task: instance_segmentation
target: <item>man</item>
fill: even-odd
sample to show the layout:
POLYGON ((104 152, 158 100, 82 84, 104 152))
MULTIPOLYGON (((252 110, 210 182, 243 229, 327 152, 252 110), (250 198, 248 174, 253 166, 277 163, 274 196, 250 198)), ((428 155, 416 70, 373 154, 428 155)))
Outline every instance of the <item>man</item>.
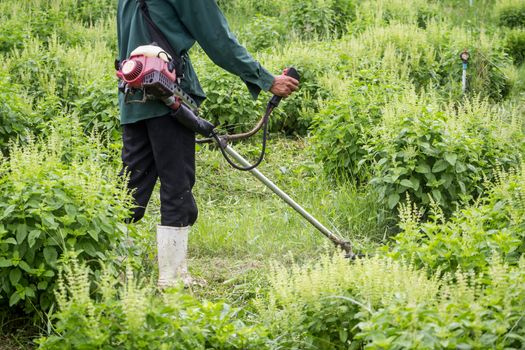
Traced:
MULTIPOLYGON (((160 178, 161 222, 157 229, 157 239, 159 274, 159 287, 166 287, 175 284, 180 277, 185 283, 191 283, 186 264, 187 243, 189 228, 197 219, 197 208, 191 191, 195 181, 195 134, 176 122, 167 106, 159 101, 149 100, 145 103, 126 103, 121 92, 119 98, 123 136, 122 162, 129 173, 128 187, 132 190, 136 205, 133 212, 133 221, 141 220, 156 182, 160 178)), ((249 55, 245 48, 240 45, 229 29, 225 18, 214 0, 147 0, 146 4, 151 18, 172 46, 185 62, 181 87, 199 103, 204 100, 205 96, 187 54, 196 41, 214 63, 243 79, 255 100, 262 89, 279 96, 286 97, 298 88, 298 81, 285 75, 273 76, 249 55)), ((127 58, 135 48, 152 43, 147 24, 136 0, 119 0, 117 18, 119 56, 121 60, 127 58)))

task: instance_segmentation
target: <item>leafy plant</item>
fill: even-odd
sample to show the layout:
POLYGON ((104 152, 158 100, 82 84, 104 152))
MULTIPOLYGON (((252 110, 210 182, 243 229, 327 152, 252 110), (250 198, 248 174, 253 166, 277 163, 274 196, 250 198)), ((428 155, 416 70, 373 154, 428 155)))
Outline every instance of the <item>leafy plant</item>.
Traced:
POLYGON ((351 264, 340 256, 329 257, 324 256, 317 262, 287 269, 278 265, 271 273, 268 299, 259 299, 259 312, 263 321, 268 324, 271 334, 277 336, 278 346, 291 349, 431 349, 483 348, 521 348, 524 344, 525 325, 522 312, 522 302, 525 295, 524 258, 515 266, 507 266, 495 255, 481 274, 460 270, 452 273, 438 274, 428 278, 425 270, 419 270, 409 264, 379 257, 359 260, 351 264))
POLYGON ((324 255, 316 262, 307 263, 303 266, 294 266, 290 269, 276 265, 269 276, 270 288, 267 299, 259 298, 258 311, 263 321, 269 328, 271 333, 277 340, 280 347, 290 349, 358 349, 364 343, 354 338, 359 330, 355 327, 363 318, 367 319, 369 314, 397 300, 406 304, 419 303, 435 299, 438 293, 439 285, 436 280, 427 278, 424 272, 415 270, 412 266, 379 257, 360 260, 350 263, 340 255, 331 256, 324 255))
POLYGON ((401 232, 395 238, 396 244, 391 251, 394 256, 410 259, 434 271, 453 271, 457 269, 483 271, 488 268, 492 258, 496 253, 506 263, 516 265, 525 251, 523 223, 523 197, 524 181, 523 170, 516 174, 497 173, 497 185, 490 190, 487 196, 480 200, 479 204, 465 207, 447 221, 439 210, 434 213, 429 221, 420 223, 417 216, 410 215, 410 205, 402 209, 401 232))
POLYGON ((257 51, 277 46, 281 38, 284 36, 285 28, 282 22, 278 18, 266 16, 259 14, 257 14, 243 29, 240 36, 240 41, 244 43, 250 51, 257 51))
POLYGON ((513 59, 516 65, 522 65, 525 61, 525 30, 516 29, 508 32, 505 37, 505 48, 507 52, 513 59))
POLYGON ((2 162, 0 176, 0 285, 0 302, 11 312, 18 307, 31 314, 49 309, 54 300, 53 290, 56 282, 57 262, 63 252, 74 250, 79 252, 79 259, 87 261, 112 259, 119 244, 127 235, 127 229, 123 222, 129 216, 128 195, 119 184, 116 171, 104 164, 105 153, 95 139, 83 139, 78 126, 68 122, 69 131, 53 132, 46 141, 32 141, 23 146, 12 146, 9 158, 2 162))
POLYGON ((432 200, 439 205, 448 213, 452 212, 455 204, 462 200, 468 201, 478 197, 484 190, 483 182, 493 180, 493 170, 498 166, 508 167, 517 165, 523 141, 520 131, 515 129, 514 122, 498 116, 496 109, 492 109, 486 101, 466 100, 459 106, 443 106, 434 95, 417 95, 408 88, 378 79, 368 78, 364 75, 362 79, 349 80, 352 99, 333 100, 316 118, 314 137, 314 152, 328 173, 342 179, 350 178, 365 183, 369 181, 379 192, 380 196, 393 209, 405 196, 405 192, 419 205, 428 206, 432 200))
POLYGON ((522 299, 525 295, 523 266, 524 262, 523 258, 518 267, 508 267, 495 258, 487 272, 479 275, 460 271, 443 279, 440 295, 436 300, 411 303, 395 300, 384 308, 372 313, 369 319, 358 324, 360 331, 356 338, 363 341, 366 349, 477 349, 496 348, 517 349, 525 346, 525 325, 522 312, 522 299))
POLYGON ((14 51, 6 61, 6 66, 12 79, 25 86, 28 94, 34 98, 45 98, 49 95, 58 97, 63 105, 73 104, 83 93, 83 86, 92 81, 95 74, 103 77, 112 76, 111 55, 105 44, 100 42, 90 43, 82 47, 69 45, 60 41, 58 36, 53 35, 46 44, 34 38, 24 43, 23 49, 14 51), (87 56, 84 51, 89 47, 90 52, 87 56))
POLYGON ((259 14, 265 16, 274 16, 281 13, 289 4, 288 0, 218 0, 217 2, 221 9, 231 17, 236 16, 249 16, 255 14, 259 14))
POLYGON ((382 127, 378 130, 374 138, 366 148, 371 160, 375 161, 374 177, 370 182, 380 190, 380 195, 387 200, 392 209, 406 193, 419 205, 428 205, 432 200, 449 214, 459 201, 468 201, 478 197, 484 189, 483 182, 493 180, 493 171, 498 165, 507 168, 518 164, 520 145, 523 141, 520 133, 515 131, 513 126, 495 116, 486 102, 476 101, 465 101, 463 105, 441 111, 440 106, 423 98, 418 101, 414 98, 412 102, 405 99, 399 104, 393 104, 385 110, 382 127))
POLYGON ((345 0, 316 0, 314 1, 296 1, 292 2, 289 17, 290 27, 303 38, 324 37, 336 36, 340 35, 345 31, 346 23, 352 19, 354 15, 353 1, 345 0))
MULTIPOLYGON (((13 49, 20 49, 29 41, 34 38, 38 38, 44 45, 54 36, 59 37, 62 43, 75 44, 79 44, 82 40, 82 24, 77 23, 73 18, 69 18, 69 10, 76 5, 76 0, 66 0, 56 1, 52 4, 46 1, 37 0, 30 3, 19 3, 13 7, 9 2, 3 12, 3 17, 0 23, 0 52, 7 53, 13 49)), ((109 1, 103 0, 107 2, 111 7, 115 7, 109 1)))
POLYGON ((105 269, 100 278, 94 280, 98 287, 97 295, 91 296, 90 291, 91 277, 89 268, 84 264, 80 265, 74 260, 70 260, 59 274, 57 293, 58 311, 51 317, 54 322, 53 332, 39 341, 41 349, 67 349, 90 348, 133 349, 266 349, 268 345, 264 330, 260 327, 247 325, 237 319, 239 311, 223 303, 201 302, 184 292, 182 288, 172 288, 160 296, 155 295, 152 288, 143 281, 134 279, 132 271, 128 270, 126 282, 120 285, 119 281, 105 269))
POLYGON ((459 57, 462 48, 468 48, 470 55, 468 70, 468 79, 469 93, 474 96, 479 95, 490 98, 495 101, 499 101, 506 97, 510 91, 511 84, 510 80, 503 71, 505 67, 511 65, 511 61, 505 53, 502 42, 482 33, 476 34, 465 32, 464 29, 439 22, 430 22, 424 30, 413 24, 409 25, 394 23, 384 27, 372 27, 356 37, 367 49, 362 53, 366 56, 360 60, 376 63, 371 57, 382 61, 382 68, 398 74, 400 79, 412 81, 419 91, 434 87, 443 96, 459 101, 463 98, 461 90, 461 74, 462 66, 459 57))
POLYGON ((96 80, 85 82, 82 87, 83 94, 77 99, 71 102, 72 109, 77 115, 85 131, 88 133, 95 131, 99 134, 107 135, 116 140, 120 140, 120 124, 118 106, 118 101, 116 97, 116 81, 114 77, 110 76, 105 76, 96 80))
POLYGON ((11 77, 2 70, 0 70, 0 153, 6 154, 8 149, 8 145, 10 141, 16 141, 19 137, 23 138, 27 129, 33 124, 30 117, 32 113, 31 107, 26 100, 21 95, 21 87, 12 80, 11 77))
POLYGON ((421 28, 425 28, 430 21, 440 18, 440 12, 437 5, 426 1, 416 0, 408 2, 397 0, 384 0, 382 1, 364 1, 359 3, 357 7, 357 19, 355 24, 356 28, 373 26, 375 24, 403 23, 416 25, 421 28))
POLYGON ((0 23, 0 52, 7 52, 14 48, 21 48, 25 39, 27 39, 27 33, 22 22, 17 18, 3 19, 0 23))
POLYGON ((75 4, 74 9, 75 13, 73 17, 77 18, 86 24, 92 24, 97 21, 109 17, 114 17, 116 13, 116 7, 114 2, 110 0, 77 0, 73 2, 75 4))
MULTIPOLYGON (((241 80, 237 77, 210 65, 210 61, 199 62, 200 66, 196 68, 202 73, 202 84, 208 98, 203 102, 201 110, 204 117, 217 125, 234 132, 245 131, 252 127, 261 116, 270 97, 268 94, 261 93, 258 100, 254 101, 241 80)), ((319 78, 323 72, 314 58, 306 57, 295 60, 282 54, 268 62, 268 69, 275 67, 272 71, 278 72, 284 68, 292 66, 297 69, 301 77, 300 89, 289 98, 282 102, 279 107, 272 114, 270 121, 270 131, 290 134, 305 135, 310 127, 313 115, 318 108, 318 100, 328 97, 328 91, 320 85, 319 78)))
POLYGON ((270 121, 272 131, 283 132, 287 134, 306 135, 309 131, 315 114, 323 102, 331 97, 332 91, 324 82, 325 76, 332 75, 330 62, 338 61, 335 48, 327 43, 319 42, 314 44, 309 42, 301 44, 284 44, 278 53, 265 53, 261 60, 266 67, 276 74, 280 73, 285 67, 292 67, 296 68, 300 76, 299 90, 283 101, 274 112, 270 121), (326 54, 333 51, 334 56, 326 54))
POLYGON ((318 69, 315 63, 304 60, 303 62, 299 61, 289 64, 285 66, 292 66, 300 73, 300 85, 299 90, 280 104, 278 109, 275 110, 270 121, 271 130, 277 132, 282 132, 290 135, 292 134, 302 136, 307 135, 311 128, 315 113, 319 110, 320 104, 324 100, 329 98, 329 91, 322 85, 320 81, 323 71, 318 69))
POLYGON ((525 5, 522 1, 516 0, 505 0, 498 2, 495 8, 495 14, 498 20, 499 25, 508 27, 513 28, 525 27, 525 5))
POLYGON ((254 101, 243 82, 239 78, 217 69, 207 71, 203 76, 202 83, 207 94, 207 98, 202 106, 202 115, 208 120, 216 125, 220 125, 224 128, 230 131, 245 131, 249 129, 262 114, 264 111, 263 103, 261 99, 254 101))
POLYGON ((338 95, 332 95, 331 99, 324 103, 323 107, 314 118, 312 139, 313 143, 313 151, 317 160, 322 162, 324 169, 330 174, 338 178, 349 179, 363 183, 367 182, 372 174, 363 161, 368 155, 366 146, 370 141, 374 133, 374 128, 381 120, 383 108, 392 100, 399 96, 403 90, 403 84, 398 84, 386 74, 379 78, 380 73, 374 70, 364 68, 354 72, 354 76, 346 81, 338 95))

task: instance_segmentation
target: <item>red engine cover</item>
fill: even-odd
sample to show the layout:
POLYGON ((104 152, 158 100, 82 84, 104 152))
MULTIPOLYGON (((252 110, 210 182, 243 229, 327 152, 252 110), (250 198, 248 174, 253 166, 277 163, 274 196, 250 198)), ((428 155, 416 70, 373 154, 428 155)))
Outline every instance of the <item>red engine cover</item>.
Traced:
POLYGON ((132 56, 128 59, 122 62, 120 68, 116 73, 118 77, 128 83, 129 87, 140 89, 142 86, 144 76, 155 71, 159 72, 175 83, 176 79, 176 73, 173 69, 171 73, 168 68, 168 63, 157 57, 147 57, 143 55, 139 55, 135 56, 132 56))

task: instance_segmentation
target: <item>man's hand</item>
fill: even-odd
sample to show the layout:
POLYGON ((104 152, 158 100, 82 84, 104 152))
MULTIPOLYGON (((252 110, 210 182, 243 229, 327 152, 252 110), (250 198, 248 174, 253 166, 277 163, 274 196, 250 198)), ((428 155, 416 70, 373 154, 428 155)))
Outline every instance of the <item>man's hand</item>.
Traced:
POLYGON ((289 76, 285 75, 287 71, 286 69, 282 75, 276 76, 272 85, 270 89, 270 92, 278 96, 284 97, 288 97, 292 93, 298 89, 299 82, 295 79, 289 76))

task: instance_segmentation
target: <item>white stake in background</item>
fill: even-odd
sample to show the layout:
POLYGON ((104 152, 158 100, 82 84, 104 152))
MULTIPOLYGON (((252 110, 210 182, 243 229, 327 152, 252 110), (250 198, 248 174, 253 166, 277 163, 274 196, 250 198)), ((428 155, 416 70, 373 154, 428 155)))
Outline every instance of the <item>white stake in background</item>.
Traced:
POLYGON ((460 57, 462 61, 462 91, 464 95, 466 93, 467 83, 467 68, 468 62, 470 55, 467 50, 468 49, 464 49, 464 50, 460 55, 460 57))

